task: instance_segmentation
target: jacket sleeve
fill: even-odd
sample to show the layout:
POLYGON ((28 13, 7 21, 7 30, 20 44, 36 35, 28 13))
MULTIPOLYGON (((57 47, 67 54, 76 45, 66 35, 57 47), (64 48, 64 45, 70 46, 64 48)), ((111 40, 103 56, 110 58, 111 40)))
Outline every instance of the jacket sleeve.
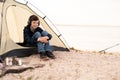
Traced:
POLYGON ((52 36, 52 35, 48 33, 48 35, 46 35, 50 38, 47 40, 51 40, 52 36))
POLYGON ((32 44, 34 42, 30 35, 30 34, 27 28, 24 28, 24 43, 27 44, 32 44))

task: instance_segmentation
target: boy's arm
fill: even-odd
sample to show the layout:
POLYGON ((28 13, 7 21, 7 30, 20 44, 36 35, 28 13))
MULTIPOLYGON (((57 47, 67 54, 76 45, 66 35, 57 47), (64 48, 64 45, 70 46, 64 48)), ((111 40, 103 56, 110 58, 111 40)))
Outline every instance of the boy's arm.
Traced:
POLYGON ((38 27, 37 27, 34 32, 38 32, 37 31, 41 33, 43 37, 44 36, 48 36, 50 38, 47 40, 51 40, 52 36, 52 35, 48 33, 48 32, 43 30, 42 28, 38 27))

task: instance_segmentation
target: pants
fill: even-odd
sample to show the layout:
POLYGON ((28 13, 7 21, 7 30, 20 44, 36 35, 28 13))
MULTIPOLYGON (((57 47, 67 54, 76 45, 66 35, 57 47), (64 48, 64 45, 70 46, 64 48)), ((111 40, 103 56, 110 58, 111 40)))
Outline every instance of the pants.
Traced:
POLYGON ((38 53, 47 51, 51 51, 49 40, 47 43, 37 42, 33 40, 35 40, 40 37, 45 36, 47 36, 48 33, 45 31, 41 32, 43 33, 37 32, 36 31, 32 37, 33 41, 35 42, 36 45, 37 43, 38 53))

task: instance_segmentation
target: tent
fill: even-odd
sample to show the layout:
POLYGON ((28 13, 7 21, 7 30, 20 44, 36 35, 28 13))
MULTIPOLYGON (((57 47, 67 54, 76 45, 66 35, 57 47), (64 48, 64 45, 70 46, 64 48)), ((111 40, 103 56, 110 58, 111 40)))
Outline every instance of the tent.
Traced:
POLYGON ((50 43, 51 43, 52 48, 53 52, 55 50, 69 50, 69 48, 66 44, 65 41, 63 41, 60 37, 60 35, 57 35, 52 29, 46 21, 46 16, 42 17, 35 12, 29 7, 28 6, 26 2, 26 4, 20 3, 16 1, 12 0, 0 0, 0 53, 1 57, 10 56, 24 56, 29 54, 37 50, 36 49, 35 47, 26 47, 22 45, 23 41, 23 29, 27 23, 27 21, 29 17, 29 16, 33 14, 38 16, 40 20, 40 26, 42 26, 42 28, 52 34, 53 37, 50 43))

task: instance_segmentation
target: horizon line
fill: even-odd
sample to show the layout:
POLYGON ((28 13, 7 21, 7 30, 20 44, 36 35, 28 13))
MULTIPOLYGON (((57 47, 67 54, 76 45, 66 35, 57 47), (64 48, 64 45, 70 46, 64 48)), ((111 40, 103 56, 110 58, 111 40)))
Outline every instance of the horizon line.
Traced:
POLYGON ((86 27, 90 26, 97 27, 95 26, 102 27, 120 27, 120 25, 81 25, 69 24, 53 24, 56 26, 79 26, 77 27, 82 26, 86 26, 86 27))

